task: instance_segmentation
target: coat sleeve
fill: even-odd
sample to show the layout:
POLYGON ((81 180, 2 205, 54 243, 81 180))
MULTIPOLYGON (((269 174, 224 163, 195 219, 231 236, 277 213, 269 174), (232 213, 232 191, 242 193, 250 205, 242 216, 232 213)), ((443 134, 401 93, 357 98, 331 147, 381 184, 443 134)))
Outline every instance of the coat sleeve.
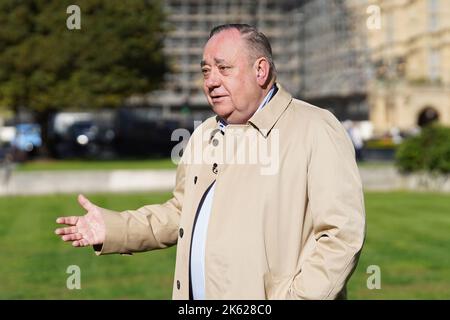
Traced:
POLYGON ((186 164, 181 160, 177 168, 176 181, 176 185, 173 192, 173 198, 162 204, 147 205, 136 210, 129 210, 122 212, 116 212, 101 208, 102 215, 106 226, 106 237, 103 245, 93 247, 97 255, 114 253, 129 254, 133 252, 140 252, 169 247, 177 243, 179 223, 183 202, 185 182, 185 176, 186 164))
POLYGON ((312 125, 311 136, 311 142, 308 169, 308 204, 313 223, 313 232, 315 240, 315 247, 302 264, 300 273, 294 278, 288 293, 288 298, 295 299, 338 299, 344 291, 346 283, 356 266, 365 235, 365 212, 362 185, 355 159, 355 154, 353 146, 344 128, 330 112, 325 110, 320 110, 322 117, 312 125))

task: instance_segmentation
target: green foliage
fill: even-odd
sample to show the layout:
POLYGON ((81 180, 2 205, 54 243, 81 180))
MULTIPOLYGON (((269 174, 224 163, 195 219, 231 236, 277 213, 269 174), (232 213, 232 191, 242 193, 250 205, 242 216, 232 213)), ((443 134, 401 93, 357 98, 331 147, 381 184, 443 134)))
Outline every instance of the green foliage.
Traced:
POLYGON ((439 126, 430 126, 423 129, 420 135, 408 139, 401 144, 398 149, 396 155, 396 164, 399 169, 405 172, 424 171, 444 173, 450 173, 450 128, 439 126))
POLYGON ((146 93, 158 87, 167 68, 162 50, 165 31, 163 10, 159 1, 137 0, 130 1, 114 0, 29 0, 25 1, 13 0, 1 0, 0 6, 0 106, 15 108, 22 106, 38 111, 69 108, 113 107, 122 103, 123 99, 132 94, 146 93), (81 8, 81 29, 68 30, 65 22, 71 14, 66 13, 67 7, 74 4, 81 8))

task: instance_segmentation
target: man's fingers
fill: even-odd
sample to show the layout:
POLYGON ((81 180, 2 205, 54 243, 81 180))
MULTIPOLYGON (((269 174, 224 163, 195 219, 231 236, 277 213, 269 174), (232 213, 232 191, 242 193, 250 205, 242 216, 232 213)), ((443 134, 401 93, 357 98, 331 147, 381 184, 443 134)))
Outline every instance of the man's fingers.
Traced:
POLYGON ((77 227, 73 226, 71 227, 59 228, 55 230, 55 233, 59 235, 65 235, 77 233, 78 231, 77 227))
POLYGON ((89 246, 89 242, 85 239, 81 239, 82 240, 73 241, 72 244, 74 247, 82 247, 89 246))
POLYGON ((68 241, 81 240, 83 238, 82 234, 78 233, 73 233, 75 234, 71 234, 65 235, 61 237, 63 241, 68 241))
POLYGON ((79 195, 78 196, 78 201, 79 203, 85 210, 90 211, 94 206, 88 199, 81 194, 79 195))
POLYGON ((71 216, 69 217, 61 217, 57 218, 56 222, 59 224, 74 225, 78 222, 79 217, 77 216, 71 216))

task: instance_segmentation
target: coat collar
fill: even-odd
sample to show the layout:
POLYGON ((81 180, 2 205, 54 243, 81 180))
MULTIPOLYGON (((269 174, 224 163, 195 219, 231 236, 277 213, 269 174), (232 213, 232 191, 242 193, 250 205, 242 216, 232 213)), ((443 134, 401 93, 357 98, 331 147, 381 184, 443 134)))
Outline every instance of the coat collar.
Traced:
MULTIPOLYGON (((277 83, 276 85, 278 90, 265 107, 257 112, 248 120, 247 124, 249 124, 256 128, 265 138, 267 138, 271 130, 282 114, 285 111, 292 99, 292 96, 288 92, 283 89, 281 85, 277 83)), ((220 117, 216 115, 216 122, 223 121, 220 117)))

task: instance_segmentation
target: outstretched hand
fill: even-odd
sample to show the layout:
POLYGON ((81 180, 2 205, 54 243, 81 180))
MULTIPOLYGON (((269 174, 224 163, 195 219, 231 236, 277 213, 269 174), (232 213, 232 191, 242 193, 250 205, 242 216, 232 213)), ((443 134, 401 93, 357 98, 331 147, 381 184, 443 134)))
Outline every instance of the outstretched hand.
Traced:
POLYGON ((67 227, 59 228, 55 230, 56 234, 61 236, 63 241, 71 241, 73 246, 78 247, 83 247, 91 245, 97 245, 102 244, 105 240, 105 236, 106 230, 104 221, 98 206, 91 203, 87 198, 79 194, 78 199, 79 204, 88 212, 83 216, 78 216, 60 217, 55 221, 59 224, 64 224, 69 226, 67 227))

